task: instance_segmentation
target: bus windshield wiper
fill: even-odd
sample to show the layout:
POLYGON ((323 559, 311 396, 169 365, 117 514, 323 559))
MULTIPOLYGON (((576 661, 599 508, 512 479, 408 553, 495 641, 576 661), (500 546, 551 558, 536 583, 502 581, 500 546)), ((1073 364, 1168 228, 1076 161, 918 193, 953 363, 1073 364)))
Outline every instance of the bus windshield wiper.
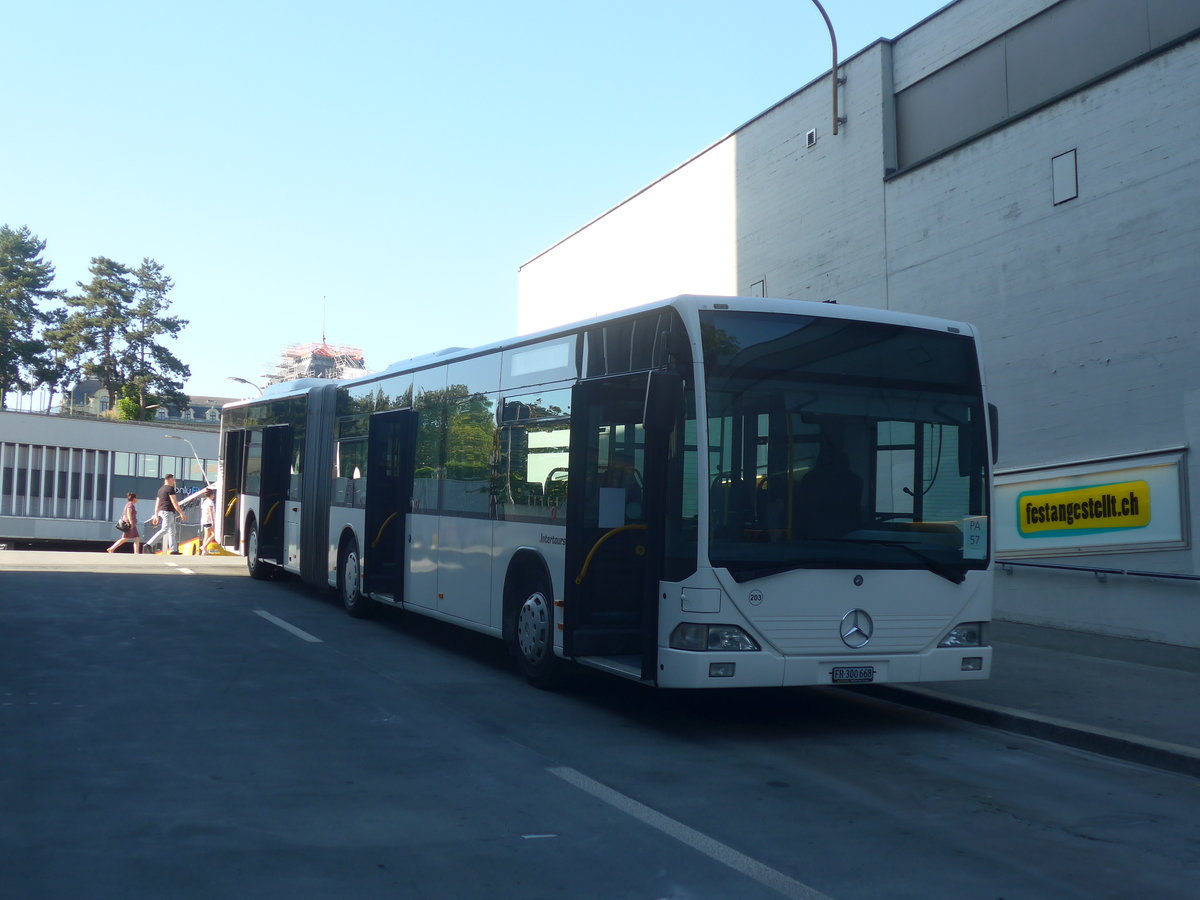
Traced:
POLYGON ((899 541, 871 540, 862 542, 893 548, 901 549, 924 564, 929 571, 955 584, 961 584, 965 579, 965 567, 948 565, 937 560, 928 554, 916 549, 910 545, 899 541))

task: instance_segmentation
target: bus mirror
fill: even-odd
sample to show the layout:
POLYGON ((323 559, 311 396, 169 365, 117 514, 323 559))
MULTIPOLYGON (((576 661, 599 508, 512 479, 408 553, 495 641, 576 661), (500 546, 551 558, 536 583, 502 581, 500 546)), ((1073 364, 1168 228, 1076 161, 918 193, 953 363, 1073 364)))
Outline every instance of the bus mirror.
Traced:
POLYGON ((654 370, 649 373, 644 407, 643 422, 647 430, 669 431, 674 425, 683 401, 684 385, 682 376, 675 370, 654 370))
POLYGON ((989 403, 988 405, 990 432, 991 432, 992 462, 994 466, 998 461, 999 435, 999 415, 998 408, 995 404, 989 403))

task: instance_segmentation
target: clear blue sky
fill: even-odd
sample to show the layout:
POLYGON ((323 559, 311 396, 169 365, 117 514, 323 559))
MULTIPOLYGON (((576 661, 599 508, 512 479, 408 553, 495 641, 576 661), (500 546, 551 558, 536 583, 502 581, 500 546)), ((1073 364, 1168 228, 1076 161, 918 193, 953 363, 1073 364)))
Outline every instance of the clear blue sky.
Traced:
MULTIPOLYGON (((517 267, 822 73, 830 66, 829 33, 811 1, 607 0, 422 3, 363 0, 183 4, 44 0, 6 8, 4 134, 0 144, 0 224, 25 225, 47 242, 46 258, 58 267, 56 287, 74 290, 95 255, 134 265, 154 257, 175 281, 172 312, 191 321, 173 349, 193 370, 186 389, 194 395, 245 396, 229 375, 259 380, 287 344, 326 340, 363 348, 369 369, 451 345, 472 346, 515 334, 517 267)), ((945 5, 945 0, 825 0, 844 59, 881 37, 894 37, 945 5)))

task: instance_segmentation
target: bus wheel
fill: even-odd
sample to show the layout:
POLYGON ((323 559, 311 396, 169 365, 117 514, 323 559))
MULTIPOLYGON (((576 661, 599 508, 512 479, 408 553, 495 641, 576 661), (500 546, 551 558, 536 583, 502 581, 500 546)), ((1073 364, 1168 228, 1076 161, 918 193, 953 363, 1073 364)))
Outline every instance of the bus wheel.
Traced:
POLYGON ((270 577, 270 572, 267 565, 260 558, 256 523, 252 518, 248 525, 246 541, 246 556, 248 573, 252 578, 262 580, 270 577))
POLYGON ((553 606, 547 596, 549 592, 544 585, 535 582, 526 590, 522 604, 518 611, 515 632, 515 642, 520 669, 530 683, 539 688, 551 688, 557 685, 560 666, 554 654, 553 643, 553 606))
POLYGON ((338 580, 339 594, 343 606, 347 613, 356 618, 364 618, 370 616, 372 603, 360 590, 361 570, 357 546, 354 542, 350 540, 342 550, 338 570, 338 580))

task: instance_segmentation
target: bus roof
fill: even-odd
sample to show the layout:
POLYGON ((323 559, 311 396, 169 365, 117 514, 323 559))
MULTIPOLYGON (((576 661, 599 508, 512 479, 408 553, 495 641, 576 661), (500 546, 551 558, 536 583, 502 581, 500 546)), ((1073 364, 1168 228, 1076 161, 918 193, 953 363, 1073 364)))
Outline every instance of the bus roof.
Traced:
POLYGON ((675 308, 682 313, 710 309, 786 313, 855 320, 958 333, 974 337, 975 329, 967 323, 886 309, 839 305, 834 301, 689 294, 641 305, 472 348, 453 347, 395 362, 380 371, 336 382, 328 379, 308 378, 268 385, 260 397, 231 402, 223 408, 235 408, 268 400, 306 394, 315 387, 328 384, 364 384, 396 374, 514 348, 559 336, 572 334, 582 329, 668 307, 675 308))
POLYGON ((806 314, 830 318, 841 318, 939 330, 957 329, 959 333, 974 335, 974 328, 963 322, 875 308, 839 305, 834 301, 688 294, 637 306, 472 348, 449 348, 437 352, 395 362, 382 371, 346 380, 357 384, 383 376, 516 347, 561 335, 571 334, 585 328, 667 307, 681 310, 722 308, 721 303, 734 310, 806 314), (807 308, 796 310, 798 304, 807 308))

